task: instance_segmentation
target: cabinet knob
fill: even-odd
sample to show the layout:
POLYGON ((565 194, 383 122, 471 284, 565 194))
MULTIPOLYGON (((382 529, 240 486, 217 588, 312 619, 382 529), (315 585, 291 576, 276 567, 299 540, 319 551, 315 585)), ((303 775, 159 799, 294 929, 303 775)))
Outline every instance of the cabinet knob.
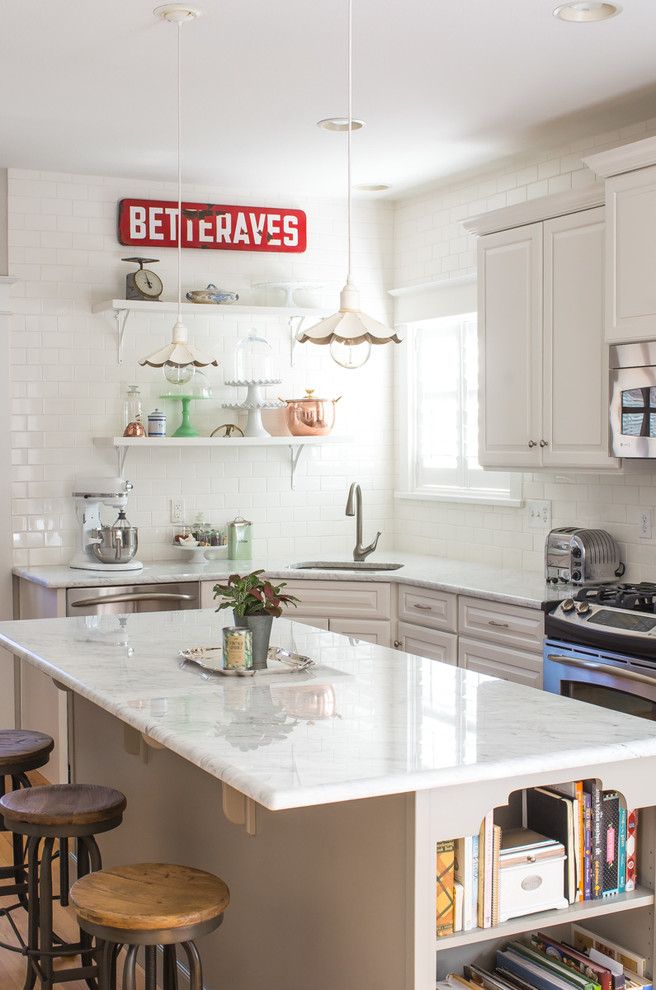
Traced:
POLYGON ((402 641, 398 640, 394 640, 393 645, 394 647, 398 649, 402 647, 402 641))
POLYGON ((533 448, 537 446, 537 445, 536 441, 532 440, 529 440, 528 442, 528 446, 529 448, 533 448))
POLYGON ((548 441, 546 441, 543 439, 541 439, 539 444, 541 448, 544 448, 548 446, 548 441))

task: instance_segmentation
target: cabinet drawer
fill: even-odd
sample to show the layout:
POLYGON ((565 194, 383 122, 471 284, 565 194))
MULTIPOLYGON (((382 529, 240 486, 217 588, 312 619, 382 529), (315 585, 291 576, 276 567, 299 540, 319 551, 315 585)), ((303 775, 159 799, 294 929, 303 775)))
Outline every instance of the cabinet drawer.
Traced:
POLYGON ((457 661, 457 638, 456 634, 431 629, 404 622, 398 622, 398 637, 393 645, 399 649, 415 655, 455 665, 457 661))
POLYGON ((416 587, 403 585, 398 585, 398 612, 400 621, 444 630, 455 631, 457 622, 457 596, 454 594, 416 587))
POLYGON ((542 655, 460 637, 458 643, 458 665, 466 669, 537 688, 542 688, 542 655))
POLYGON ((494 642, 542 653, 543 643, 544 618, 542 610, 504 604, 475 598, 459 597, 459 619, 458 630, 461 635, 470 635, 494 642))
POLYGON ((391 646, 391 623, 386 621, 354 619, 330 619, 329 625, 330 631, 385 647, 391 646))
POLYGON ((338 581, 296 581, 288 581, 284 592, 295 595, 300 599, 298 607, 289 609, 289 617, 314 616, 341 619, 363 618, 380 619, 389 619, 391 615, 391 592, 389 583, 377 583, 338 581))

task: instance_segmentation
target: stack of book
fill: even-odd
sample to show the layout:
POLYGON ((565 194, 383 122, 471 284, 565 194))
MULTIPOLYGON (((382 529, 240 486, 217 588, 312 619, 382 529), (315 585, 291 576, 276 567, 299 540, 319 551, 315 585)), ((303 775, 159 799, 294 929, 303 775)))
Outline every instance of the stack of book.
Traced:
POLYGON ((611 896, 635 889, 637 873, 637 811, 628 812, 621 796, 617 791, 603 791, 597 780, 586 780, 552 787, 531 789, 526 792, 526 824, 563 843, 567 857, 565 864, 565 895, 571 903, 611 896))
POLYGON ((544 933, 538 932, 508 943, 497 950, 494 970, 488 970, 476 965, 465 966, 462 975, 452 973, 436 984, 439 990, 550 990, 653 990, 645 958, 578 925, 573 925, 570 942, 559 941, 544 933))
MULTIPOLYGON (((596 780, 585 780, 567 784, 527 790, 525 794, 523 827, 538 834, 543 848, 541 855, 555 855, 556 847, 548 848, 550 842, 560 844, 564 852, 564 896, 569 903, 611 896, 634 890, 637 882, 637 811, 628 811, 621 796, 617 791, 603 791, 596 780)), ((500 922, 499 886, 499 869, 506 859, 509 840, 503 837, 491 811, 483 821, 478 835, 438 843, 436 853, 436 924, 438 937, 479 927, 492 927, 500 922)))

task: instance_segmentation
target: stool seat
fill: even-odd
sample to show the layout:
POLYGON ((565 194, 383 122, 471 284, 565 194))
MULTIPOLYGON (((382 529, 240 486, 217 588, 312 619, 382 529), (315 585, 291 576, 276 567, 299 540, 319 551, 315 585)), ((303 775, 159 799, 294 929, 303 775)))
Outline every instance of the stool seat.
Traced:
POLYGON ((20 762, 29 764, 28 769, 34 768, 31 765, 34 760, 39 761, 37 765, 42 765, 47 762, 50 753, 54 747, 54 741, 49 735, 36 731, 17 729, 19 730, 0 730, 0 771, 6 767, 15 765, 20 762))
POLYGON ((102 823, 120 816, 126 807, 126 800, 123 794, 113 788, 89 784, 61 784, 35 787, 28 790, 13 791, 0 799, 0 813, 6 821, 48 826, 80 826, 102 823))
POLYGON ((228 887, 221 879, 201 870, 177 865, 148 863, 116 867, 85 875, 72 886, 70 896, 80 921, 128 932, 146 932, 150 931, 184 929, 220 918, 228 906, 230 898, 228 887))

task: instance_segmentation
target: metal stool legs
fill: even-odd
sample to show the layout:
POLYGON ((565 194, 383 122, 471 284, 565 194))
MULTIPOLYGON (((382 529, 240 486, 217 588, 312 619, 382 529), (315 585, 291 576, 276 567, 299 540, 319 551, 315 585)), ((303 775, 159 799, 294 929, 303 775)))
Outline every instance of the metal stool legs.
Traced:
MULTIPOLYGON (((97 948, 99 963, 99 990, 116 990, 117 956, 122 946, 114 943, 97 939, 97 948)), ((177 959, 175 943, 161 946, 163 953, 162 990, 178 990, 177 959)), ((190 973, 189 984, 190 990, 202 990, 202 963, 195 941, 179 942, 186 954, 190 973)), ((134 944, 128 946, 123 969, 122 990, 136 990, 136 970, 140 945, 134 944)), ((144 945, 144 958, 145 990, 157 990, 157 945, 144 945)))
MULTIPOLYGON (((81 966, 69 970, 68 979, 84 979, 90 990, 97 990, 97 969, 91 935, 81 930, 79 943, 66 943, 56 935, 53 929, 53 900, 60 899, 62 903, 68 903, 68 863, 60 876, 60 895, 53 895, 52 864, 55 857, 55 843, 59 841, 62 865, 68 854, 68 842, 66 837, 29 835, 27 845, 27 871, 28 927, 26 947, 28 966, 23 990, 33 990, 38 976, 41 990, 53 990, 55 976, 61 977, 61 971, 54 973, 54 958, 81 955, 81 966)), ((102 868, 100 852, 94 836, 81 836, 77 838, 78 850, 78 877, 102 868)))

